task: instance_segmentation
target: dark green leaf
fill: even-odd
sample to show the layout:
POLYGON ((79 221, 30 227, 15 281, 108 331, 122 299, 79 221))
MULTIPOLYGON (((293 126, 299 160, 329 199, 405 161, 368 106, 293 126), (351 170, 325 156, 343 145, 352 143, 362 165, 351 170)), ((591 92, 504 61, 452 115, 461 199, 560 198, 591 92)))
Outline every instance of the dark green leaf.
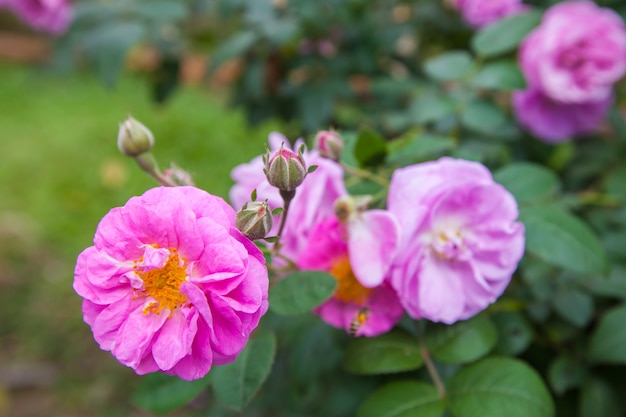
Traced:
POLYGON ((187 381, 171 376, 159 373, 155 373, 143 377, 141 384, 132 396, 133 403, 143 409, 155 414, 163 414, 168 413, 187 404, 192 400, 203 390, 210 385, 210 380, 208 376, 194 381, 187 381))
POLYGON ((533 333, 532 327, 526 318, 521 313, 505 311, 493 315, 491 318, 497 330, 498 338, 495 350, 496 352, 507 355, 517 355, 525 351, 532 341, 533 333))
POLYGON ((487 354, 494 346, 497 340, 497 334, 496 329, 493 324, 486 315, 482 314, 468 320, 456 323, 452 325, 437 324, 433 324, 427 327, 426 338, 425 337, 426 345, 434 358, 441 362, 455 364, 470 362, 475 360, 487 354))
POLYGON ((580 417, 618 417, 623 416, 621 402, 617 395, 610 385, 602 379, 592 378, 583 384, 580 397, 580 417))
POLYGON ((449 412, 455 417, 553 417, 555 412, 553 401, 544 383, 538 373, 523 362, 518 360, 507 358, 488 358, 463 369, 453 376, 448 385, 449 412))
POLYGON ((451 98, 435 92, 428 92, 421 94, 412 101, 410 107, 409 112, 415 123, 422 124, 439 120, 443 118, 454 114, 456 110, 456 104, 451 98))
POLYGON ((626 364, 626 306, 622 305, 607 312, 601 319, 598 326, 593 333, 590 340, 589 357, 592 361, 601 363, 622 364, 626 364))
POLYGON ((568 213, 551 206, 545 207, 529 207, 520 209, 520 218, 526 228, 526 250, 547 262, 575 272, 590 273, 602 272, 606 267, 606 256, 603 249, 595 235, 587 225, 577 218, 568 213))
POLYGON ((593 297, 588 293, 576 288, 570 288, 566 287, 558 290, 553 299, 553 305, 556 312, 564 319, 578 327, 583 327, 587 325, 591 319, 594 311, 593 297))
POLYGON ((269 298, 270 309, 277 314, 284 315, 294 315, 303 314, 308 312, 325 301, 334 293, 337 282, 334 277, 327 273, 319 271, 306 270, 308 271, 298 271, 289 275, 278 282, 270 289, 269 298))
POLYGON ((494 173, 494 179, 501 184, 514 195, 517 201, 521 203, 542 199, 554 195, 560 187, 559 179, 552 171, 540 165, 527 162, 520 162, 507 165, 494 173))
POLYGON ((395 140, 390 143, 389 148, 389 154, 387 158, 387 163, 393 165, 404 166, 432 159, 442 155, 456 146, 456 142, 454 138, 441 136, 417 135, 411 139, 406 141, 395 140))
POLYGON ((261 333, 248 342, 248 346, 243 350, 235 362, 230 364, 214 368, 211 372, 211 381, 215 394, 219 401, 228 406, 242 411, 253 397, 267 378, 271 370, 276 350, 276 340, 273 333, 261 333))
POLYGON ((366 399, 357 412, 357 417, 439 417, 443 415, 445 404, 443 399, 439 398, 436 389, 432 386, 422 382, 405 380, 406 381, 394 381, 384 386, 376 391, 366 399))
POLYGON ((479 55, 485 57, 489 57, 509 52, 515 49, 528 33, 538 25, 541 20, 542 14, 540 11, 530 11, 525 13, 514 15, 510 17, 502 19, 482 29, 472 38, 471 43, 472 49, 479 55))
POLYGON ((487 101, 472 101, 464 108, 461 114, 461 123, 466 127, 476 132, 493 135, 498 133, 499 130, 504 128, 506 123, 506 118, 503 112, 499 107, 492 103, 487 101))
POLYGON ((361 338, 353 340, 348 347, 345 357, 345 367, 349 372, 357 374, 379 374, 399 372, 417 369, 422 366, 423 362, 417 340, 405 333, 400 331, 394 331, 378 337, 372 338, 361 338))
POLYGON ((371 130, 364 130, 359 132, 354 149, 354 154, 356 158, 361 166, 373 166, 382 162, 387 154, 387 142, 379 135, 371 130))
POLYGON ((558 356, 550 365, 548 371, 548 379, 552 388, 557 394, 561 395, 570 389, 578 387, 584 381, 586 374, 586 370, 581 363, 567 356, 558 356))
POLYGON ((608 193, 617 196, 621 201, 626 203, 626 181, 624 180, 626 177, 626 165, 621 165, 616 169, 615 169, 609 174, 605 180, 605 188, 608 193))
POLYGON ((469 72, 472 66, 472 57, 465 51, 450 51, 430 59, 424 63, 424 69, 427 75, 431 77, 432 79, 440 81, 462 80, 469 72))
POLYGON ((188 10, 185 4, 181 2, 176 2, 164 0, 150 0, 149 2, 143 3, 139 3, 132 5, 133 9, 143 18, 160 22, 173 22, 182 20, 187 17, 188 10))
POLYGON ((482 88, 505 91, 519 90, 525 88, 525 81, 523 76, 516 61, 510 60, 501 60, 485 64, 472 80, 472 85, 482 88))
POLYGON ((249 31, 242 31, 220 44, 221 45, 212 53, 210 71, 214 70, 226 62, 243 54, 249 50, 257 41, 258 37, 256 33, 249 31))

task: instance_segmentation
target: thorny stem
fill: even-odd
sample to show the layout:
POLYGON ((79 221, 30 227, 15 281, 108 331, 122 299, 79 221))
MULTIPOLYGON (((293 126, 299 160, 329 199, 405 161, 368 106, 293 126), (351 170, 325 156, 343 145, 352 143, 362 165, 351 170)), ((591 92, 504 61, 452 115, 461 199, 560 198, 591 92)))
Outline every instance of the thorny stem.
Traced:
POLYGON ((151 154, 141 154, 134 158, 140 168, 154 178, 158 182, 162 185, 172 187, 176 185, 164 177, 158 170, 156 162, 151 154))
POLYGON ((370 180, 379 184, 385 187, 389 186, 389 181, 387 178, 371 173, 371 172, 354 167, 341 162, 341 165, 345 171, 352 175, 354 175, 366 179, 370 180))
POLYGON ((417 322, 415 322, 416 327, 417 331, 420 349, 420 352, 426 366, 428 372, 438 392, 439 398, 444 399, 446 396, 446 392, 445 387, 437 370, 433 362, 424 340, 423 331, 423 327, 417 322))
POLYGON ((279 253, 281 247, 280 242, 288 213, 290 204, 293 199, 295 195, 295 190, 288 191, 280 190, 280 194, 283 200, 284 205, 283 210, 281 216, 279 228, 277 234, 277 239, 274 245, 272 252, 275 255, 279 253))

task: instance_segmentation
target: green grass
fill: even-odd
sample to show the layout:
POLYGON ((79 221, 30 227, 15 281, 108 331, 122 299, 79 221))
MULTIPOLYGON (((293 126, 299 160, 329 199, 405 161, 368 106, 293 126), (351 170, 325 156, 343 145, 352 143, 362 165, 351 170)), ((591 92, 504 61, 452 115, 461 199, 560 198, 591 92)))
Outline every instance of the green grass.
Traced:
MULTIPOLYGON (((51 364, 57 375, 55 383, 46 390, 52 404, 43 415, 53 416, 84 415, 103 416, 128 415, 128 396, 124 389, 138 380, 131 371, 118 364, 108 353, 99 350, 82 318, 79 298, 72 290, 74 259, 80 251, 90 245, 98 221, 110 208, 124 204, 130 196, 139 194, 156 184, 129 159, 120 155, 116 147, 117 125, 129 113, 151 128, 156 138, 154 153, 163 168, 173 162, 193 173, 198 187, 225 198, 231 185, 229 174, 231 168, 262 152, 269 132, 280 127, 275 122, 250 130, 241 114, 226 108, 221 100, 198 88, 180 90, 165 106, 159 107, 150 102, 148 87, 141 80, 129 77, 123 79, 114 91, 106 90, 95 78, 88 76, 59 77, 28 68, 0 64, 0 271, 0 368, 17 363, 51 364)), ((9 389, 7 406, 12 416, 21 417, 15 402, 25 400, 9 389)), ((3 391, 0 385, 0 416, 3 408, 3 391)))

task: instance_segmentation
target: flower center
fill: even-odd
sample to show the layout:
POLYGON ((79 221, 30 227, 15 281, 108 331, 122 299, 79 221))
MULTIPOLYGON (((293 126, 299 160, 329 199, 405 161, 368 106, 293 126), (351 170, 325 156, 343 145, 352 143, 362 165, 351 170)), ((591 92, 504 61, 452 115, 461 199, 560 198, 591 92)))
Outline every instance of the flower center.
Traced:
POLYGON ((136 266, 136 274, 142 279, 144 289, 142 295, 147 295, 157 300, 144 308, 144 314, 152 313, 159 314, 164 309, 169 309, 171 314, 175 308, 179 307, 187 301, 187 297, 180 293, 180 287, 187 277, 187 273, 184 265, 175 249, 172 249, 169 257, 162 267, 144 270, 136 266))
POLYGON ((466 245, 464 241, 462 233, 458 230, 452 230, 448 229, 439 232, 435 235, 431 243, 431 248, 439 258, 449 261, 459 260, 463 260, 464 256, 466 253, 466 245))
POLYGON ((331 267, 330 274, 337 280, 338 284, 335 294, 335 296, 338 300, 349 303, 364 304, 371 293, 372 289, 364 287, 357 279, 354 274, 350 265, 349 258, 345 256, 334 261, 331 267))

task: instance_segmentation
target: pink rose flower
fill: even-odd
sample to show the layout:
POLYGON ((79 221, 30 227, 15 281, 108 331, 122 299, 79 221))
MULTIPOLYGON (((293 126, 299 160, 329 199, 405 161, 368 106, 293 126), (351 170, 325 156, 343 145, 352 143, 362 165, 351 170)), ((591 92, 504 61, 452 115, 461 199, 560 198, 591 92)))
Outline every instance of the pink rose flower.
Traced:
POLYGON ((480 28, 506 17, 525 11, 528 7, 522 4, 522 0, 456 0, 451 3, 462 15, 464 20, 472 26, 476 28, 480 28))
POLYGON ((356 215, 362 217, 353 219, 344 224, 333 216, 317 225, 309 240, 307 247, 301 252, 297 262, 299 268, 327 271, 337 279, 338 285, 335 294, 328 300, 313 311, 326 322, 335 327, 344 329, 355 336, 363 336, 372 337, 387 332, 399 321, 403 314, 403 309, 395 292, 388 282, 382 281, 389 269, 398 244, 399 230, 396 220, 383 210, 372 210, 356 215))
POLYGON ((594 101, 579 103, 566 103, 554 101, 535 89, 530 89, 513 93, 512 100, 515 116, 520 124, 538 138, 551 143, 563 142, 577 136, 593 132, 605 118, 613 101, 614 96, 610 95, 599 101, 594 101))
POLYGON ((66 0, 12 0, 9 4, 14 10, 18 16, 34 29, 42 30, 56 34, 60 34, 66 31, 72 19, 72 11, 71 4, 66 0))
MULTIPOLYGON (((304 181, 296 190, 281 238, 282 254, 292 259, 297 259, 298 255, 308 243, 314 228, 322 221, 333 215, 334 211, 333 205, 336 199, 347 194, 343 180, 343 171, 340 165, 330 160, 321 157, 317 151, 305 151, 303 156, 307 166, 318 165, 315 171, 307 175, 304 181)), ((236 182, 230 191, 230 199, 233 205, 238 210, 245 202, 249 201, 251 192, 257 189, 257 199, 261 201, 267 199, 271 209, 284 206, 278 189, 270 185, 263 171, 264 165, 260 155, 249 163, 240 165, 233 169, 231 176, 236 182)), ((288 144, 286 137, 278 133, 271 133, 269 139, 271 150, 277 150, 283 141, 288 144)), ((268 236, 275 234, 278 228, 278 219, 274 219, 274 227, 268 236)), ((302 142, 298 141, 295 145, 297 149, 302 142)))
POLYGON ((605 100, 611 93, 612 85, 623 76, 626 70, 626 29, 620 16, 610 9, 599 7, 590 1, 566 1, 550 8, 544 15, 541 25, 528 35, 523 42, 520 49, 520 65, 530 87, 538 89, 549 98, 566 103, 582 103, 605 100))
POLYGON ((139 374, 161 371, 188 380, 200 378, 207 374, 213 365, 221 365, 234 361, 246 344, 250 335, 267 309, 268 277, 262 253, 234 227, 234 210, 220 198, 193 187, 153 188, 141 196, 131 198, 125 206, 113 209, 99 222, 93 245, 78 255, 73 289, 83 298, 84 321, 92 328, 95 339, 103 350, 109 351, 123 364, 132 368, 139 374))
POLYGON ((399 251, 392 268, 391 282, 408 314, 415 319, 423 318, 449 324, 472 317, 497 299, 507 286, 524 252, 524 227, 517 221, 518 213, 516 201, 510 193, 494 181, 489 171, 481 164, 457 159, 443 158, 437 161, 423 163, 396 170, 392 177, 389 191, 388 210, 402 221, 402 237, 399 251))

